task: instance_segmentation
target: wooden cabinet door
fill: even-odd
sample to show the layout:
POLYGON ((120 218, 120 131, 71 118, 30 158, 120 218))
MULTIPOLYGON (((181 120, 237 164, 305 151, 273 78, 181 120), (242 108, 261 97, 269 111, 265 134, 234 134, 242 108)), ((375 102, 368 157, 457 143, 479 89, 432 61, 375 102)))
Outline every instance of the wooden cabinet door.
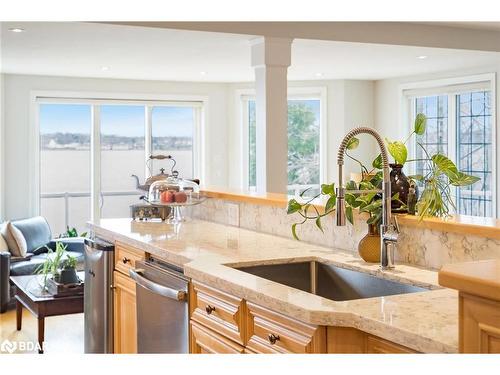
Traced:
POLYGON ((244 353, 245 348, 238 344, 191 320, 190 327, 191 336, 190 343, 190 353, 199 354, 239 354, 244 353))
POLYGON ((247 344, 247 348, 256 353, 321 353, 326 353, 326 331, 325 327, 302 323, 296 320, 254 304, 247 302, 247 329, 249 340, 247 344))
POLYGON ((461 353, 500 353, 500 302, 489 300, 479 297, 460 293, 459 300, 459 348, 461 353))
POLYGON ((136 285, 133 280, 117 271, 114 271, 114 353, 137 353, 137 331, 136 308, 136 285))
POLYGON ((380 338, 374 336, 368 335, 366 339, 366 353, 371 354, 415 354, 416 352, 410 349, 380 338))

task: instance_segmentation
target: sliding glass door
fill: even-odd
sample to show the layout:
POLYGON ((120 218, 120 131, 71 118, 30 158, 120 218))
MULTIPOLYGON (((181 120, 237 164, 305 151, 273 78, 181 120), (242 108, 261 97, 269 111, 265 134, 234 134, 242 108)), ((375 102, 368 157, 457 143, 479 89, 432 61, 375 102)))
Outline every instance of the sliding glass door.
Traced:
POLYGON ((40 214, 48 220, 54 236, 61 234, 65 231, 67 225, 75 226, 80 231, 85 228, 85 224, 90 216, 90 159, 91 106, 76 104, 41 104, 39 108, 40 160, 40 214))
POLYGON ((131 175, 136 175, 140 181, 144 181, 145 175, 145 107, 137 105, 102 105, 100 109, 100 138, 101 152, 100 161, 101 167, 100 180, 101 192, 100 196, 101 218, 128 217, 130 213, 129 205, 137 203, 140 194, 136 189, 135 179, 131 175))
MULTIPOLYGON (((67 227, 76 227, 79 232, 86 230, 86 222, 92 218, 130 217, 130 204, 139 203, 139 197, 145 193, 136 189, 136 175, 141 184, 150 176, 146 167, 146 160, 152 154, 171 155, 177 162, 175 168, 183 178, 200 178, 199 140, 202 107, 200 102, 154 102, 128 101, 124 102, 83 100, 79 103, 72 100, 43 99, 38 108, 39 144, 39 203, 37 211, 47 219, 55 236, 63 233, 67 227), (91 184, 93 178, 100 183, 91 184)), ((172 162, 168 160, 159 160, 152 165, 151 174, 158 174, 160 168, 165 168, 166 173, 170 173, 172 162)))

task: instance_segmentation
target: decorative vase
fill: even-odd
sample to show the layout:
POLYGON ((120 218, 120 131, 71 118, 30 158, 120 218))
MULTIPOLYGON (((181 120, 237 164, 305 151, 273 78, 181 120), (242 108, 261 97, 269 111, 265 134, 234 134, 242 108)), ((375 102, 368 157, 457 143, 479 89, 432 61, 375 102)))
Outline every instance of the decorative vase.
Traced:
MULTIPOLYGON (((390 164, 391 172, 390 171, 391 191, 392 195, 399 193, 399 200, 402 202, 395 201, 391 201, 391 207, 392 211, 400 212, 407 211, 401 209, 402 203, 403 202, 406 205, 408 201, 408 197, 410 186, 410 181, 404 173, 402 169, 404 165, 398 164, 390 164)), ((415 192, 418 199, 418 191, 416 187, 415 192)))
POLYGON ((361 240, 358 245, 358 250, 359 254, 364 261, 372 263, 376 263, 380 262, 380 245, 381 247, 379 230, 377 226, 372 224, 368 224, 368 232, 361 240))

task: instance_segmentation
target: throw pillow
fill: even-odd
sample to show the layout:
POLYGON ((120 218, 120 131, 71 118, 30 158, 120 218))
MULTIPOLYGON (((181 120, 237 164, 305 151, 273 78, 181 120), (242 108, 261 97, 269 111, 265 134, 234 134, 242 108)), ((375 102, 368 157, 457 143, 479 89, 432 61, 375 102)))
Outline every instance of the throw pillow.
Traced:
POLYGON ((12 256, 19 257, 25 257, 27 252, 27 244, 25 238, 20 230, 13 226, 11 222, 7 222, 2 229, 2 233, 8 246, 10 252, 12 256))
POLYGON ((5 252, 9 251, 8 246, 4 238, 3 234, 3 230, 5 226, 5 224, 0 224, 0 252, 5 252))

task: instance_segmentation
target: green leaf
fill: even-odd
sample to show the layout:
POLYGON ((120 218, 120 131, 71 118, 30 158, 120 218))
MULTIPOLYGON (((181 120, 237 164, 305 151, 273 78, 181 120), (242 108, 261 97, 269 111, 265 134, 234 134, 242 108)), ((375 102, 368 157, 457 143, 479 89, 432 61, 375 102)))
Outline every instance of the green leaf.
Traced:
POLYGON ((357 197, 356 202, 357 203, 356 207, 358 207, 361 209, 371 203, 376 194, 377 193, 368 193, 357 197))
POLYGON ((424 182, 425 179, 424 176, 420 175, 410 175, 412 176, 408 176, 408 178, 421 182, 424 182))
POLYGON ((335 208, 336 202, 336 196, 334 195, 327 200, 325 207, 325 213, 328 212, 329 212, 335 208))
POLYGON ((292 224, 291 228, 293 237, 295 238, 293 239, 300 240, 296 233, 296 231, 297 223, 293 223, 295 224, 292 224))
POLYGON ((351 224, 354 225, 353 214, 353 208, 349 206, 347 207, 346 208, 346 217, 351 224))
POLYGON ((423 135, 425 132, 427 119, 425 115, 422 113, 418 113, 416 116, 414 126, 414 132, 418 135, 423 135))
POLYGON ((362 212, 370 212, 370 213, 375 211, 382 206, 382 200, 377 200, 373 202, 361 209, 359 210, 362 212))
POLYGON ((460 172, 457 172, 456 176, 450 177, 450 183, 455 186, 466 186, 471 185, 480 180, 480 178, 460 172))
POLYGON ((386 141, 388 144, 388 150, 391 155, 394 159, 397 164, 403 164, 406 162, 407 158, 407 149, 403 142, 398 141, 390 142, 387 138, 386 141))
POLYGON ((287 210, 287 214, 292 214, 297 212, 301 210, 303 206, 294 199, 291 199, 288 203, 287 210))
POLYGON ((457 168, 453 162, 448 158, 445 156, 441 154, 436 154, 431 157, 431 159, 438 169, 438 171, 444 173, 447 177, 451 179, 456 177, 458 173, 459 173, 457 168))
POLYGON ((361 181, 359 185, 360 190, 371 190, 375 188, 371 182, 369 181, 361 181))
POLYGON ((326 195, 330 195, 331 196, 335 194, 335 184, 333 183, 331 184, 322 184, 321 186, 321 190, 322 194, 326 195))
POLYGON ((346 146, 348 150, 352 150, 357 148, 359 145, 359 139, 355 137, 351 137, 353 138, 350 138, 346 146))
POLYGON ((378 223, 381 219, 381 209, 379 212, 375 214, 370 216, 371 217, 367 220, 367 224, 374 224, 378 223))
POLYGON ((346 193, 345 196, 345 200, 347 204, 353 207, 356 207, 356 196, 352 194, 348 193, 346 193))
POLYGON ((346 185, 345 188, 347 190, 358 190, 358 187, 355 181, 350 180, 346 185))
POLYGON ((382 163, 382 157, 380 153, 373 161, 372 164, 373 168, 380 169, 382 169, 383 164, 382 163))
POLYGON ((324 233, 324 231, 322 227, 321 221, 321 217, 317 217, 317 219, 315 221, 316 226, 324 233))

